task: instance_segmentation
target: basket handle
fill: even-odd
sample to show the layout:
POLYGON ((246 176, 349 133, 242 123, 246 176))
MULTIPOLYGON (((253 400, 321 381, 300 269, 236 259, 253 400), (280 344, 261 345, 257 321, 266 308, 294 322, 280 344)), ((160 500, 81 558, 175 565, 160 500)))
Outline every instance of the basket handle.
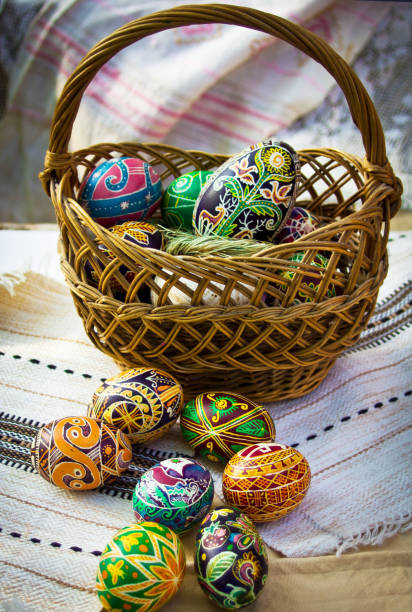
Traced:
MULTIPOLYGON (((99 69, 120 50, 149 35, 180 26, 197 24, 218 23, 243 26, 272 35, 291 44, 321 64, 334 78, 341 88, 345 96, 354 122, 361 133, 366 154, 365 171, 369 174, 390 174, 395 178, 386 157, 385 140, 380 120, 373 103, 357 75, 342 57, 333 50, 322 38, 301 26, 280 17, 255 9, 230 5, 207 4, 181 6, 147 15, 135 20, 119 28, 96 44, 84 57, 66 83, 57 103, 52 121, 49 142, 49 149, 46 154, 45 171, 40 176, 47 191, 54 172, 59 178, 70 165, 71 156, 68 152, 68 145, 74 123, 83 93, 99 69)), ((389 184, 394 182, 385 180, 389 184)))

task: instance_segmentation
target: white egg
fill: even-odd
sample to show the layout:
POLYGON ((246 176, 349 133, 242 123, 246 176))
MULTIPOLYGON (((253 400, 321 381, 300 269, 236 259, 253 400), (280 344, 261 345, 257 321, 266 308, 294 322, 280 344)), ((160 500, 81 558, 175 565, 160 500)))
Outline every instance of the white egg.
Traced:
MULTIPOLYGON (((221 295, 213 287, 223 290, 225 285, 218 283, 213 283, 211 288, 207 287, 204 291, 200 303, 203 305, 217 305, 221 303, 221 295)), ((168 296, 172 304, 179 305, 189 305, 191 302, 191 296, 175 286, 174 286, 169 289, 168 296)), ((231 291, 230 305, 244 305, 250 303, 250 297, 235 289, 231 291)), ((197 283, 190 280, 181 278, 180 283, 184 284, 190 291, 195 291, 197 287, 197 283)), ((156 276, 154 280, 155 285, 160 289, 165 285, 166 281, 160 277, 156 276)), ((151 298, 152 304, 156 306, 158 303, 158 295, 155 290, 151 289, 151 298)), ((248 286, 241 284, 246 288, 248 286)))

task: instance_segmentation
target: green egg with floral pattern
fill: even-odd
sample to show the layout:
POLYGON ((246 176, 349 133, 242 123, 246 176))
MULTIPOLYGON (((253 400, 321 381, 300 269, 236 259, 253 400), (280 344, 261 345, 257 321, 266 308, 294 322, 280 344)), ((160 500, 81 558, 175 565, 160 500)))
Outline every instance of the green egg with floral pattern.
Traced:
POLYGON ((192 221, 194 205, 202 189, 206 184, 208 179, 214 171, 198 170, 180 176, 170 183, 165 192, 162 200, 161 207, 162 217, 169 227, 184 229, 192 231, 192 221))
POLYGON ((188 444, 194 448, 199 455, 212 461, 226 463, 232 456, 243 448, 256 443, 274 441, 276 436, 276 431, 274 423, 268 411, 262 406, 238 394, 223 392, 209 392, 200 394, 186 404, 183 409, 180 421, 182 434, 188 444))
POLYGON ((198 581, 205 594, 217 605, 226 609, 237 609, 250 605, 255 601, 265 584, 268 574, 268 559, 265 546, 258 532, 250 519, 238 510, 230 507, 221 506, 214 509, 204 518, 197 533, 194 565, 198 581))
POLYGON ((183 580, 186 564, 184 548, 180 538, 169 527, 152 522, 145 522, 138 524, 131 524, 119 530, 108 543, 100 557, 96 580, 96 591, 104 610, 139 612, 153 612, 159 609, 176 594, 183 580))

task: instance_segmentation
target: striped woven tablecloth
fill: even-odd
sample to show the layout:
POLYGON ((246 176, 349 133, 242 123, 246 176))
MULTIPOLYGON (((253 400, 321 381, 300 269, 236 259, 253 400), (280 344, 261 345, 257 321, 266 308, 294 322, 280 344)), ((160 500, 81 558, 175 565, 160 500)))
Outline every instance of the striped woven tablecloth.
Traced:
MULTIPOLYGON (((29 232, 0 232, 0 247, 12 241, 18 251, 21 244, 38 240, 37 261, 26 262, 22 269, 0 275, 0 564, 0 592, 4 600, 19 603, 3 610, 59 610, 69 602, 70 610, 99 610, 93 589, 99 554, 117 529, 134 521, 130 495, 141 472, 163 458, 178 454, 193 455, 192 450, 184 443, 177 425, 162 439, 135 450, 133 466, 116 484, 79 495, 53 487, 34 473, 29 460, 29 445, 38 426, 58 417, 85 414, 91 395, 102 379, 118 371, 113 361, 94 347, 86 336, 67 288, 56 280, 58 276, 53 257, 56 234, 29 232), (34 271, 41 265, 43 274, 34 271)), ((342 355, 320 387, 306 397, 267 405, 276 423, 278 441, 298 447, 308 459, 313 473, 311 488, 301 506, 284 519, 258 527, 270 548, 292 558, 347 552, 360 545, 377 544, 411 526, 411 468, 410 453, 412 414, 411 324, 412 320, 411 232, 393 232, 389 242, 390 260, 389 274, 381 290, 376 311, 357 345, 342 355)), ((222 469, 210 464, 217 491, 220 495, 222 469)), ((273 583, 256 609, 270 609, 273 583)), ((208 611, 214 608, 195 590, 196 595, 208 611)), ((403 588, 403 572, 396 587, 400 594, 403 588)), ((190 590, 194 571, 189 558, 190 590)))

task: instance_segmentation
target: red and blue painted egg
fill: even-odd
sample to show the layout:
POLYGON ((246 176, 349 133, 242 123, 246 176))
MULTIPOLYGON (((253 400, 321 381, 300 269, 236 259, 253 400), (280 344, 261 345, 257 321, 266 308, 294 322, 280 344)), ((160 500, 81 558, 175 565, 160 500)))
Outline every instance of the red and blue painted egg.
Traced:
POLYGON ((193 226, 195 234, 200 235, 214 234, 228 238, 245 238, 261 240, 272 240, 281 229, 289 215, 295 203, 300 167, 298 154, 286 143, 269 140, 254 145, 242 152, 232 157, 216 170, 200 193, 193 212, 193 226))
POLYGON ((152 215, 160 203, 162 194, 162 186, 160 177, 154 168, 149 164, 138 158, 124 157, 117 159, 110 159, 100 164, 88 174, 80 187, 79 194, 79 202, 87 211, 93 219, 105 227, 109 227, 124 221, 135 221, 142 220, 152 215))
POLYGON ((293 242, 317 229, 320 225, 318 219, 309 211, 302 207, 295 206, 292 210, 290 215, 279 233, 276 237, 275 242, 279 244, 284 243, 289 243, 293 242))

